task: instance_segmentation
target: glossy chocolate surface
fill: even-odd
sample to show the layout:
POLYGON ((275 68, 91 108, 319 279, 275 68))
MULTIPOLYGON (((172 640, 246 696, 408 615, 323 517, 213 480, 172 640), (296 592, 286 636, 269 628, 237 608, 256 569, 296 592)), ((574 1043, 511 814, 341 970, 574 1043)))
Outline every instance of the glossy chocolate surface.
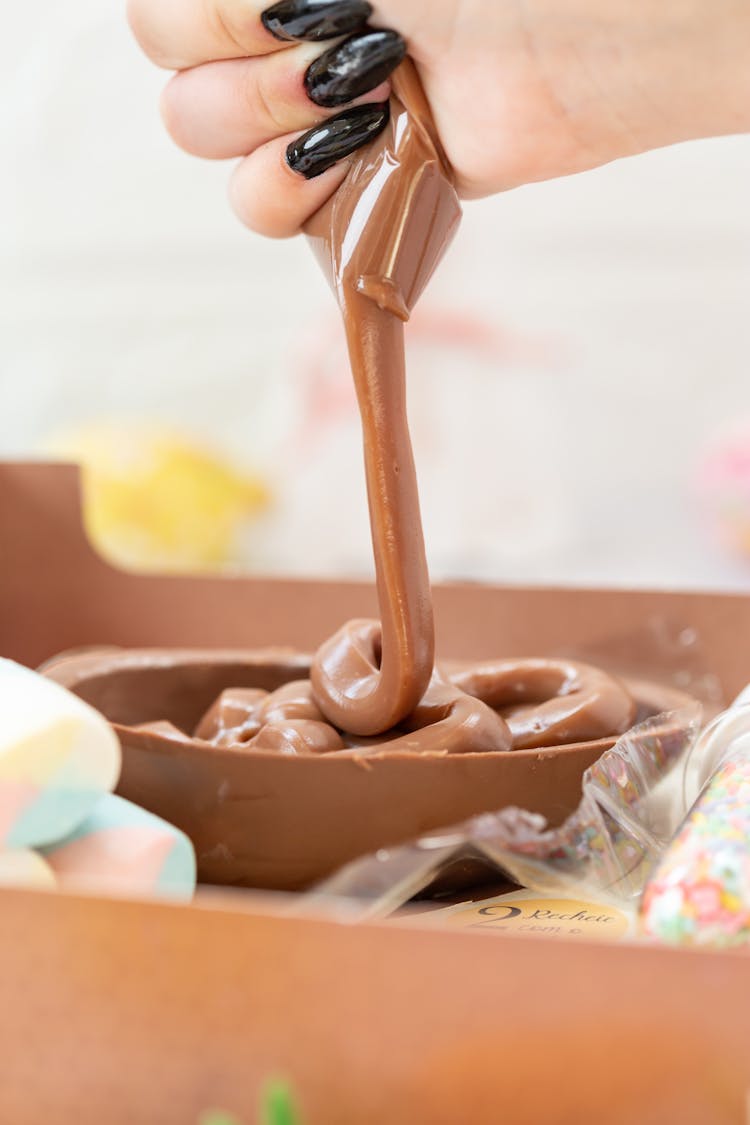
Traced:
POLYGON ((343 186, 307 226, 307 233, 337 296, 344 320, 351 364, 362 421, 365 466, 380 615, 379 628, 357 623, 345 627, 318 651, 312 670, 314 693, 323 712, 336 727, 358 736, 376 736, 392 729, 414 712, 432 680, 435 653, 433 614, 414 463, 406 413, 403 325, 459 227, 460 208, 415 69, 408 59, 395 74, 390 123, 376 143, 361 152, 343 186))

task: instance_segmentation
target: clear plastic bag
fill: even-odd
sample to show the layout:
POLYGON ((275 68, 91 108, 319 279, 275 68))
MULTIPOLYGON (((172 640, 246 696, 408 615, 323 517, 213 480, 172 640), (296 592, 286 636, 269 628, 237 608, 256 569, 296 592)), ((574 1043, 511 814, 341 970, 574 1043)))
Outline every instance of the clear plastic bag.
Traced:
POLYGON ((402 906, 432 882, 447 867, 458 862, 480 858, 517 883, 544 894, 587 893, 634 906, 653 867, 676 832, 685 815, 684 767, 700 730, 702 710, 698 704, 650 719, 629 731, 584 774, 582 800, 577 810, 558 829, 550 829, 543 817, 513 807, 476 817, 461 825, 355 861, 302 898, 304 906, 339 903, 349 917, 385 916, 402 906))

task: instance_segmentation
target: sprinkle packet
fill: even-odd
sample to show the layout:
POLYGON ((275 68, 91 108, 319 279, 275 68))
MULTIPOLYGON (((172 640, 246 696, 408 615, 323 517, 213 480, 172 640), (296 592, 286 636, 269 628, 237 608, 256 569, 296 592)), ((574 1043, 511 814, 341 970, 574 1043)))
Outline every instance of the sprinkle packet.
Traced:
POLYGON ((666 851, 645 890, 640 912, 642 933, 659 940, 678 945, 734 946, 750 942, 750 690, 745 691, 735 705, 708 727, 691 754, 685 780, 686 795, 697 787, 698 796, 670 848, 666 851))
POLYGON ((350 917, 384 917, 405 905, 443 874, 477 862, 521 886, 553 898, 586 894, 634 909, 649 875, 677 831, 686 811, 683 779, 688 758, 701 730, 702 708, 697 704, 647 720, 627 733, 584 774, 582 800, 577 810, 559 827, 552 829, 541 815, 515 808, 478 816, 458 826, 355 861, 303 897, 303 906, 339 904, 350 917))

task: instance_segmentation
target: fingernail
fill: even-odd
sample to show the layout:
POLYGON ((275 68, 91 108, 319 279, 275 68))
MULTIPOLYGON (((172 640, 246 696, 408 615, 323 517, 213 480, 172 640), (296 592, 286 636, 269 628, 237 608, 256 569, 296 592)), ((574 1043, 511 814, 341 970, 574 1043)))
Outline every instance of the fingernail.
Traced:
POLYGON ((315 104, 328 108, 340 106, 374 89, 387 78, 403 59, 406 53, 406 43, 397 32, 389 30, 370 30, 352 37, 326 51, 310 65, 305 77, 305 84, 308 95, 315 104))
POLYGON ((311 129, 288 146, 286 154, 287 162, 292 170, 310 180, 320 175, 342 159, 348 156, 377 137, 388 124, 390 113, 389 103, 355 107, 311 129))
POLYGON ((363 27, 372 13, 372 5, 366 0, 282 0, 261 13, 262 23, 271 34, 282 40, 320 41, 350 34, 363 27))

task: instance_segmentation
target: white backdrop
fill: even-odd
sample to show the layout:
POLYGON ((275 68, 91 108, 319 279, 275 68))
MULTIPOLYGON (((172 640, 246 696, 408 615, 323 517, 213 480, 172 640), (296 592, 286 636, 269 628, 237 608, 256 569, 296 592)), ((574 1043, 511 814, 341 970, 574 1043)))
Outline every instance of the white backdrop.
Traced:
MULTIPOLYGON (((515 579, 694 585, 750 585, 750 564, 726 555, 706 532, 693 498, 693 481, 702 448, 719 426, 750 412, 750 137, 686 145, 554 184, 535 186, 468 207, 460 240, 426 298, 414 328, 410 392, 431 559, 436 574, 515 579)), ((333 303, 304 243, 267 243, 241 230, 225 202, 226 167, 193 161, 170 146, 155 109, 162 78, 131 44, 118 0, 38 0, 5 13, 0 48, 0 380, 0 456, 23 456, 43 449, 51 433, 81 421, 115 418, 171 424, 212 442, 243 465, 259 468, 274 482, 278 504, 249 544, 245 558, 262 569, 343 573, 368 569, 369 554, 356 425, 333 303)))

